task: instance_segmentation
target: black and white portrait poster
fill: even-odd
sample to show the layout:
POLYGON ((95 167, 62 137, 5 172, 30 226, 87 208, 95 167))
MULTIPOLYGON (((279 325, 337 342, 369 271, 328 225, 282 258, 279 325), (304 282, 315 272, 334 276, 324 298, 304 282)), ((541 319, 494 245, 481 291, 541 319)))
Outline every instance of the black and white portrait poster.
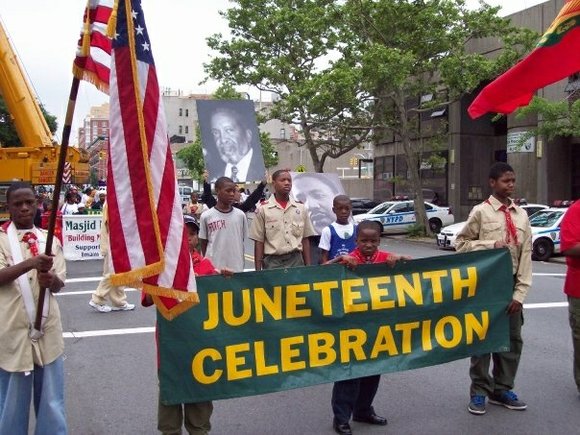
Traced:
POLYGON ((198 117, 200 126, 205 165, 209 173, 210 180, 213 181, 222 176, 230 177, 234 182, 258 181, 264 179, 265 167, 259 137, 259 132, 256 119, 254 104, 248 100, 197 100, 198 117))
POLYGON ((345 193, 337 173, 310 173, 312 172, 298 173, 292 172, 292 196, 306 205, 315 230, 320 236, 322 229, 335 221, 336 217, 332 210, 334 197, 345 193))

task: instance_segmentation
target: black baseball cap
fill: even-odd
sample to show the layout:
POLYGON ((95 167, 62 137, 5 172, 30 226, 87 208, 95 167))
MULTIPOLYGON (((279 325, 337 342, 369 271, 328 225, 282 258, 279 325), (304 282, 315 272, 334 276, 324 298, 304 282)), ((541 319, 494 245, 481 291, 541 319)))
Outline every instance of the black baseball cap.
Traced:
POLYGON ((200 228, 199 225, 198 220, 193 216, 189 215, 184 215, 184 224, 187 225, 193 225, 197 228, 198 232, 200 228))

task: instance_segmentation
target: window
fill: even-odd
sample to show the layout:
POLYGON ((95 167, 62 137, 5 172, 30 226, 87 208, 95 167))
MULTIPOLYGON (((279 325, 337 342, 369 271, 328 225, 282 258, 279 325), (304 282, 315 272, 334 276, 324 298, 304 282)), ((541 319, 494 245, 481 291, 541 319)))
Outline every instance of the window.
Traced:
POLYGON ((181 134, 183 133, 183 127, 180 125, 178 128, 178 133, 181 134))
POLYGON ((183 109, 181 108, 179 108, 179 116, 183 116, 183 109))
POLYGON ((189 126, 185 126, 185 134, 188 134, 189 132, 189 126))
POLYGON ((189 115, 189 111, 186 107, 185 112, 185 116, 188 117, 189 115))

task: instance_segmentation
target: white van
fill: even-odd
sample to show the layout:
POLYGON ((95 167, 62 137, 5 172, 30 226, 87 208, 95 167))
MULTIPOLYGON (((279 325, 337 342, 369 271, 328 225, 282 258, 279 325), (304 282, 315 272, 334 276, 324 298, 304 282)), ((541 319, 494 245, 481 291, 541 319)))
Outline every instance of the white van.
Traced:
POLYGON ((181 198, 181 203, 182 207, 186 206, 190 199, 191 195, 194 191, 192 187, 184 185, 180 185, 178 186, 179 190, 179 194, 181 198))

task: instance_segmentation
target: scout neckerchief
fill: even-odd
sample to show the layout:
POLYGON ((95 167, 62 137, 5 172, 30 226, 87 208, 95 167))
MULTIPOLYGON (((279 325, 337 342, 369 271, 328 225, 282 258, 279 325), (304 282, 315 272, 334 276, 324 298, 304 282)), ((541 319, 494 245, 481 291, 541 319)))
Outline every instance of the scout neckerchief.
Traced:
MULTIPOLYGON (((45 322, 48 317, 49 309, 49 300, 50 292, 45 292, 45 297, 42 315, 41 330, 39 331, 34 328, 36 308, 32 291, 27 274, 20 275, 17 279, 25 307, 29 320, 29 335, 32 340, 36 341, 44 334, 43 329, 45 322)), ((16 228, 12 221, 6 229, 13 260, 15 265, 21 263, 24 259, 21 251, 16 228)), ((23 238, 31 252, 32 256, 37 256, 39 253, 39 242, 45 242, 44 235, 34 227, 30 231, 26 232, 23 238)))
MULTIPOLYGON (((517 229, 514 223, 510 212, 509 207, 504 204, 502 204, 499 209, 504 215, 506 224, 506 236, 505 240, 507 244, 511 244, 516 245, 518 244, 518 240, 517 229)), ((489 199, 485 201, 491 205, 492 205, 489 199)))

